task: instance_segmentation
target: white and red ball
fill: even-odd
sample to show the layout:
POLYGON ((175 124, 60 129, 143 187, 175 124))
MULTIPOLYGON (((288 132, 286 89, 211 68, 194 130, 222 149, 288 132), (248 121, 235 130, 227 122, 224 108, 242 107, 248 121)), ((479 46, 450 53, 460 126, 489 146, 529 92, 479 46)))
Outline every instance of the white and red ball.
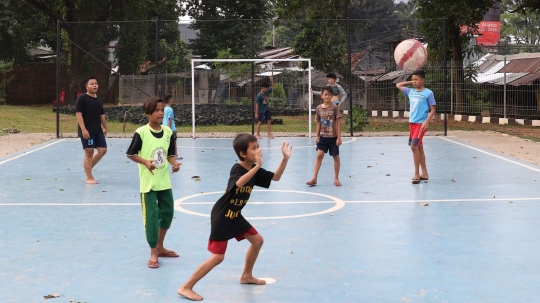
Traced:
POLYGON ((423 44, 417 40, 412 39, 408 39, 399 43, 395 49, 394 54, 394 58, 397 65, 401 68, 405 70, 417 70, 423 67, 427 60, 427 51, 423 44))

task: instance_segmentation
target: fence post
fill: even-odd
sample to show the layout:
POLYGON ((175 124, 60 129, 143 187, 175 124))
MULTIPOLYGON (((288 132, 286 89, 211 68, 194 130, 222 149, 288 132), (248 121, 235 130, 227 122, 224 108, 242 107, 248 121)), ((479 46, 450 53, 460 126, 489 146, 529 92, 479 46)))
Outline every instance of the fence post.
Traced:
POLYGON ((155 21, 155 59, 155 84, 154 93, 156 97, 158 94, 158 59, 159 35, 159 31, 158 18, 156 18, 155 21))
POLYGON ((351 54, 352 50, 351 46, 350 27, 350 20, 348 16, 346 22, 347 38, 348 60, 349 87, 349 96, 350 105, 349 112, 350 134, 351 137, 354 137, 353 120, 352 99, 353 94, 352 87, 352 78, 353 78, 351 54))
POLYGON ((507 116, 507 81, 506 62, 506 55, 504 58, 504 74, 503 93, 503 116, 506 120, 507 116))
POLYGON ((443 115, 444 123, 444 136, 447 136, 447 109, 448 105, 447 98, 447 64, 446 59, 447 61, 446 54, 446 22, 444 16, 443 19, 443 88, 443 101, 444 107, 443 105, 444 111, 443 115))
POLYGON ((60 56, 61 52, 60 47, 61 49, 60 34, 60 24, 61 20, 57 19, 57 42, 56 49, 57 47, 56 62, 56 109, 57 107, 56 116, 56 138, 59 138, 60 129, 60 121, 59 117, 60 113, 60 100, 59 96, 60 90, 60 56))

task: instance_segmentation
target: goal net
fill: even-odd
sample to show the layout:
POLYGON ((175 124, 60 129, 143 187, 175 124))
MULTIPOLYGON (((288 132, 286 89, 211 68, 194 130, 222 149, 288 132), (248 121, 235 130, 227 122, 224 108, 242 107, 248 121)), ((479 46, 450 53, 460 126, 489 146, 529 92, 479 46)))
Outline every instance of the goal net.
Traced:
MULTIPOLYGON (((312 136, 312 114, 313 98, 310 91, 311 85, 311 59, 191 59, 191 85, 189 93, 191 94, 191 112, 192 134, 179 133, 178 136, 205 137, 233 137, 240 132, 256 133, 257 123, 255 116, 255 102, 263 83, 274 84, 273 90, 268 99, 272 123, 272 133, 276 136, 312 136)), ((263 121, 260 127, 260 134, 264 137, 267 133, 267 121, 263 121)))

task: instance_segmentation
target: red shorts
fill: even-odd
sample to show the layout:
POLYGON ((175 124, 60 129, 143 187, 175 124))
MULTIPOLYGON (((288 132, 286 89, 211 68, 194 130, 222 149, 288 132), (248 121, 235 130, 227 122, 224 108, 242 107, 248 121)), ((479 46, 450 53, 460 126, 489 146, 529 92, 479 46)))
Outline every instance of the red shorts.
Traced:
POLYGON ((420 131, 422 124, 420 123, 409 123, 410 132, 409 137, 409 145, 417 146, 421 146, 422 144, 422 139, 425 134, 427 130, 425 129, 422 131, 420 131))
MULTIPOLYGON (((225 254, 226 249, 227 247, 228 241, 217 241, 209 239, 208 244, 208 249, 211 253, 216 254, 225 254)), ((239 235, 234 238, 238 241, 244 240, 246 235, 257 235, 258 233, 256 229, 252 227, 251 228, 239 235)))

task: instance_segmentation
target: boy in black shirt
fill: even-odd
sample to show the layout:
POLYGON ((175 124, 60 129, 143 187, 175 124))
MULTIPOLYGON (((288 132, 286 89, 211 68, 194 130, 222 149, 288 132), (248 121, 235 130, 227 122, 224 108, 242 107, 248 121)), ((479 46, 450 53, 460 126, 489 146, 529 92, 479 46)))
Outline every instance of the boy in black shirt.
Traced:
POLYGON ((211 233, 207 249, 213 254, 198 267, 189 279, 177 290, 178 294, 194 301, 200 301, 204 298, 192 290, 194 285, 215 267, 223 261, 227 245, 229 239, 235 238, 239 241, 247 239, 251 244, 247 252, 244 270, 240 279, 241 284, 254 284, 263 285, 267 282, 253 277, 252 271, 259 252, 263 243, 263 238, 242 215, 241 211, 247 202, 254 186, 268 188, 271 182, 280 180, 291 154, 292 147, 287 143, 283 142, 282 147, 283 158, 277 170, 273 173, 262 168, 263 161, 262 152, 254 135, 244 133, 237 136, 233 142, 234 149, 241 162, 233 165, 231 171, 226 192, 216 203, 211 212, 211 233))

